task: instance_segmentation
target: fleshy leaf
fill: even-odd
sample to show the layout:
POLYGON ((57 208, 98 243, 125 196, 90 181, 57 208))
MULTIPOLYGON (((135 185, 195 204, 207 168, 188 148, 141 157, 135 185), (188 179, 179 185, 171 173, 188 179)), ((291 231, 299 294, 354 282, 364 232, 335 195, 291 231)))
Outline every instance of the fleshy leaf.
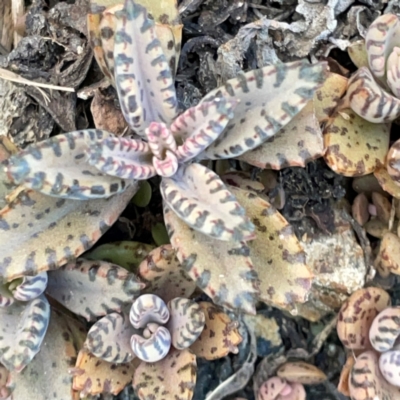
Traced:
POLYGON ((344 104, 348 105, 362 118, 372 123, 381 123, 393 121, 395 119, 400 115, 400 100, 395 97, 384 90, 379 85, 374 79, 370 71, 366 67, 362 67, 355 72, 349 81, 347 92, 344 100, 344 104))
POLYGON ((196 356, 187 349, 181 351, 171 348, 169 354, 162 360, 156 363, 141 363, 134 373, 133 387, 141 400, 146 400, 157 394, 157 400, 169 400, 173 399, 186 400, 191 400, 196 381, 196 356))
POLYGON ((278 170, 286 167, 293 166, 303 167, 310 161, 324 155, 324 147, 322 133, 317 119, 314 112, 313 102, 311 101, 283 128, 260 146, 237 157, 241 160, 260 168, 269 168, 278 170))
POLYGON ((377 166, 384 163, 389 144, 390 124, 377 124, 369 122, 358 116, 352 109, 347 109, 342 112, 335 115, 327 124, 324 131, 324 140, 326 149, 325 159, 329 167, 335 172, 345 176, 361 176, 374 172, 377 166))
POLYGON ((114 364, 100 359, 91 354, 86 349, 80 349, 75 367, 73 371, 73 389, 79 391, 83 396, 90 395, 106 394, 110 393, 117 396, 132 380, 135 371, 141 360, 135 359, 129 363, 123 364, 114 364))
POLYGON ((184 162, 194 158, 209 146, 212 142, 216 140, 223 131, 228 123, 230 119, 234 117, 233 111, 237 105, 237 101, 233 99, 227 100, 221 96, 221 98, 215 97, 212 101, 202 103, 190 108, 175 119, 171 126, 171 131, 174 136, 176 141, 179 145, 176 151, 179 162, 184 162))
POLYGON ((168 303, 168 308, 170 312, 170 318, 166 326, 171 334, 172 344, 177 350, 182 350, 191 346, 199 336, 203 330, 205 323, 205 316, 199 305, 195 302, 191 300, 183 298, 175 298, 168 303))
POLYGON ((34 299, 40 296, 45 290, 47 286, 48 280, 47 272, 43 272, 34 276, 24 277, 22 283, 13 291, 13 295, 16 300, 23 301, 29 301, 34 299))
POLYGON ((226 314, 209 302, 200 302, 199 305, 201 309, 204 313, 206 317, 204 330, 198 339, 190 348, 197 356, 210 360, 214 360, 226 356, 230 353, 238 354, 238 345, 241 343, 242 339, 237 329, 238 327, 238 323, 230 319, 227 314, 226 314))
POLYGON ((389 175, 397 185, 400 185, 400 140, 397 140, 390 148, 386 158, 386 161, 387 171, 389 175))
POLYGON ((0 210, 0 276, 6 282, 22 276, 34 275, 47 270, 56 268, 77 257, 92 246, 108 229, 117 219, 137 189, 137 184, 128 187, 125 192, 106 199, 79 201, 50 197, 34 191, 23 191, 11 204, 0 210))
POLYGON ((3 162, 9 179, 13 184, 22 184, 26 187, 48 195, 63 198, 80 200, 85 199, 105 198, 124 191, 127 185, 125 180, 102 174, 95 168, 88 164, 87 152, 90 145, 110 135, 107 131, 90 129, 61 134, 38 143, 33 144, 3 162))
POLYGON ((380 78, 384 77, 385 73, 386 61, 394 46, 399 45, 400 43, 400 24, 396 15, 392 14, 384 14, 374 20, 371 25, 370 25, 365 37, 365 42, 368 58, 369 66, 374 75, 380 78))
POLYGON ((210 296, 215 303, 225 307, 255 315, 255 304, 257 300, 258 291, 256 287, 257 274, 254 270, 249 253, 249 248, 245 243, 219 241, 216 246, 215 240, 191 228, 165 205, 164 210, 164 217, 171 240, 171 244, 177 251, 177 257, 186 273, 196 282, 197 286, 210 296))
POLYGON ((123 114, 131 128, 140 136, 144 136, 145 128, 152 122, 163 122, 169 124, 177 114, 177 101, 173 78, 167 61, 155 32, 154 22, 148 18, 146 9, 132 0, 126 0, 124 10, 116 14, 118 19, 115 40, 114 54, 116 86, 123 114))
POLYGON ((114 38, 116 26, 116 22, 115 11, 120 10, 123 5, 121 0, 90 0, 90 10, 88 14, 88 23, 87 21, 89 35, 96 60, 103 74, 108 78, 110 82, 114 82, 114 59, 113 55, 114 43, 114 38))
POLYGON ((142 180, 147 179, 155 175, 156 171, 152 164, 152 154, 148 144, 141 140, 137 140, 129 138, 113 137, 108 137, 91 145, 88 153, 90 157, 88 161, 91 165, 103 173, 112 176, 130 180, 135 179, 142 180))
POLYGON ((232 240, 236 241, 249 240, 254 237, 254 227, 245 214, 244 210, 233 195, 228 190, 216 173, 199 164, 195 163, 187 166, 182 166, 172 178, 163 178, 160 186, 160 190, 166 204, 181 218, 190 226, 200 232, 223 241, 232 240))
POLYGON ((46 399, 69 400, 78 400, 80 395, 72 390, 72 377, 68 369, 75 364, 77 353, 75 345, 74 329, 82 329, 77 321, 67 318, 53 309, 50 318, 51 322, 39 352, 28 366, 20 373, 11 372, 11 377, 15 387, 13 394, 13 400, 35 399, 42 400, 46 399), (71 324, 76 325, 71 330, 71 324))
POLYGON ((138 273, 140 277, 146 284, 146 289, 141 292, 146 293, 152 293, 160 297, 167 303, 175 297, 183 297, 188 298, 194 291, 196 287, 196 283, 187 275, 181 266, 174 250, 171 245, 163 245, 150 252, 140 265, 138 273))
POLYGON ((399 72, 400 66, 400 48, 395 46, 387 61, 387 82, 393 94, 398 98, 400 97, 400 70, 399 72))
POLYGON ((227 99, 235 99, 240 101, 234 112, 235 116, 229 122, 227 127, 219 137, 203 154, 210 159, 227 158, 236 157, 257 147, 284 127, 313 97, 315 91, 324 80, 327 69, 327 64, 323 62, 312 65, 305 60, 290 63, 273 65, 243 73, 239 72, 238 77, 227 81, 225 85, 212 91, 203 98, 202 102, 210 101, 217 97, 223 97, 227 99))
POLYGON ((49 323, 50 313, 50 307, 46 299, 43 295, 27 303, 21 303, 17 302, 6 308, 0 308, 2 327, 2 334, 0 338, 0 362, 10 371, 20 372, 31 362, 33 358, 39 351, 49 323))
POLYGON ((86 259, 107 261, 118 265, 128 270, 128 271, 136 273, 138 267, 143 259, 154 249, 154 245, 152 245, 131 241, 122 241, 118 242, 108 243, 99 246, 89 252, 85 253, 85 257, 86 259))
POLYGON ((306 255, 291 226, 279 212, 266 201, 250 192, 235 188, 231 188, 254 223, 257 231, 256 239, 248 243, 251 250, 251 257, 260 282, 260 299, 271 306, 292 310, 296 304, 305 302, 311 288, 313 275, 306 263, 306 255))
POLYGON ((49 272, 49 280, 46 293, 62 304, 67 308, 74 313, 85 317, 88 321, 93 320, 108 313, 119 312, 124 305, 132 302, 135 296, 139 295, 140 291, 145 285, 139 282, 135 275, 131 274, 125 269, 117 265, 101 261, 94 261, 79 259, 77 261, 68 263, 57 270, 49 272))
POLYGON ((399 184, 397 184, 389 174, 385 167, 381 166, 380 166, 374 170, 374 175, 377 179, 383 190, 388 193, 392 196, 397 199, 400 199, 400 188, 399 184))
POLYGON ((89 331, 85 343, 85 348, 97 357, 108 362, 115 363, 126 363, 131 361, 134 357, 130 344, 130 338, 135 332, 134 328, 131 325, 127 316, 116 313, 111 313, 102 318, 93 325, 89 331))
POLYGON ((363 38, 362 40, 358 40, 350 44, 347 49, 348 54, 351 60, 355 65, 358 68, 365 67, 363 66, 368 67, 369 66, 368 59, 368 55, 366 51, 365 45, 365 41, 363 38))
POLYGON ((8 399, 14 389, 15 385, 9 381, 9 376, 10 374, 8 370, 2 365, 0 365, 0 399, 8 399))

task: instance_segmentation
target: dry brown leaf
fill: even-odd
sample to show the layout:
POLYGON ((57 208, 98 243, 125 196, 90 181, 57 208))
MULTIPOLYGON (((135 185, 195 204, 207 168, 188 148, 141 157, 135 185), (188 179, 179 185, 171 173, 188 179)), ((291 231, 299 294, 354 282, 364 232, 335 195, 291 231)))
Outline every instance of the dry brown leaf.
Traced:
POLYGON ((154 395, 157 394, 157 400, 169 400, 173 399, 186 400, 191 400, 196 381, 196 357, 188 348, 182 351, 172 348, 167 356, 162 360, 155 363, 150 363, 142 362, 136 370, 134 375, 133 386, 137 394, 141 400, 155 399, 154 395))
POLYGON ((242 338, 237 330, 238 324, 237 322, 231 320, 227 315, 212 304, 208 302, 200 302, 199 304, 206 317, 204 329, 197 341, 189 348, 198 356, 210 360, 214 360, 226 356, 231 352, 236 354, 238 351, 237 345, 242 341, 242 338))
POLYGON ((353 367, 355 362, 355 358, 353 355, 349 355, 347 358, 346 362, 342 369, 337 389, 339 392, 346 396, 350 396, 349 385, 349 379, 350 373, 353 367))
POLYGON ((133 380, 134 373, 141 361, 136 358, 129 363, 123 364, 115 364, 99 359, 83 348, 79 352, 75 367, 73 370, 73 389, 81 392, 81 395, 94 395, 110 393, 116 396, 127 385, 133 380))
POLYGON ((375 171, 378 166, 384 163, 389 144, 390 124, 383 124, 371 123, 363 119, 350 109, 346 109, 334 116, 327 124, 324 131, 324 140, 326 149, 325 159, 329 167, 338 174, 351 177, 356 176, 366 175, 375 171))

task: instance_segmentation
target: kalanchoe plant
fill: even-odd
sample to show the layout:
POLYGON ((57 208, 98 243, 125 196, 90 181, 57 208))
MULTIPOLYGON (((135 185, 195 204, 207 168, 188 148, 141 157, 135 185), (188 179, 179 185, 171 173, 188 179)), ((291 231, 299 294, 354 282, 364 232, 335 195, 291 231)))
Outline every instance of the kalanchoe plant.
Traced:
POLYGON ((124 190, 127 181, 147 178, 157 173, 162 176, 161 192, 167 205, 191 226, 213 237, 224 240, 247 240, 254 237, 254 227, 245 215, 243 209, 215 173, 200 165, 188 163, 195 158, 226 158, 239 155, 260 145, 286 124, 303 108, 323 79, 325 70, 325 63, 311 65, 305 61, 276 65, 243 74, 207 95, 200 104, 178 116, 177 100, 172 75, 167 61, 155 32, 154 22, 148 18, 146 10, 132 0, 127 0, 124 9, 115 13, 117 18, 114 50, 115 82, 123 113, 130 127, 140 136, 145 137, 147 141, 125 138, 118 138, 102 131, 83 131, 57 136, 45 144, 34 145, 12 158, 6 168, 10 180, 54 196, 69 198, 91 198, 106 197, 124 190), (73 150, 71 157, 64 157, 61 165, 59 158, 64 149, 73 150), (50 166, 46 163, 50 158, 54 163, 50 166))
POLYGON ((396 341, 400 333, 399 317, 400 311, 399 307, 390 307, 390 295, 381 288, 369 287, 354 292, 341 308, 337 325, 338 335, 344 346, 353 352, 350 359, 343 370, 341 378, 341 390, 355 400, 363 400, 371 398, 384 398, 392 400, 399 398, 400 394, 400 385, 398 363, 399 352, 396 348, 396 341), (354 361, 354 351, 357 355, 354 361))

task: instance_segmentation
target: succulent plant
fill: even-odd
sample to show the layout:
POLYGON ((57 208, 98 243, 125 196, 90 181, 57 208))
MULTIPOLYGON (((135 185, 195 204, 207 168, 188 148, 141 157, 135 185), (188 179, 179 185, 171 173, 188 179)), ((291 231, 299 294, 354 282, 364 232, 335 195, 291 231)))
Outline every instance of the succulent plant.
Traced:
POLYGON ((400 307, 390 307, 390 296, 382 288, 368 287, 354 292, 341 308, 337 325, 338 336, 346 348, 356 353, 356 359, 348 362, 343 370, 339 388, 355 400, 365 400, 369 398, 377 398, 397 399, 400 394, 400 385, 397 361, 399 354, 395 344, 400 332, 399 318, 400 307))

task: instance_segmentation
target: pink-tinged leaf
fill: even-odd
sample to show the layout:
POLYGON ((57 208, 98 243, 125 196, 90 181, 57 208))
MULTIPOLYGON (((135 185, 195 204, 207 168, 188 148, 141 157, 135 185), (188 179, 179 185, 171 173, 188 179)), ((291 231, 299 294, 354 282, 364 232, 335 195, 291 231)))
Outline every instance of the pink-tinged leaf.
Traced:
POLYGON ((369 66, 374 75, 380 78, 384 77, 386 64, 387 59, 392 51, 393 47, 400 44, 400 24, 396 15, 392 14, 386 14, 375 19, 369 27, 365 37, 365 42, 368 58, 369 66))
POLYGON ((305 302, 310 291, 313 275, 306 263, 306 256, 303 248, 297 239, 292 227, 278 211, 266 201, 253 193, 232 187, 231 189, 246 210, 256 227, 256 239, 247 243, 251 250, 251 258, 260 282, 260 294, 259 298, 267 304, 284 309, 291 310, 299 303, 305 302))
MULTIPOLYGON (((400 47, 395 47, 392 52, 388 58, 387 63, 387 82, 393 94, 398 98, 400 97, 400 47)), ((399 43, 400 45, 400 40, 399 43)))
POLYGON ((221 96, 221 98, 215 97, 213 101, 205 102, 190 108, 174 120, 171 126, 171 131, 176 141, 179 145, 176 152, 179 162, 185 162, 195 157, 208 147, 211 143, 215 141, 224 130, 230 119, 234 117, 233 111, 238 103, 235 99, 227 100, 221 96))
POLYGON ((68 400, 79 400, 79 394, 72 389, 72 376, 69 371, 74 365, 77 357, 78 350, 75 346, 79 343, 80 339, 75 336, 75 332, 83 330, 79 322, 68 317, 52 309, 51 312, 49 327, 39 352, 28 366, 20 373, 12 372, 11 377, 12 383, 16 386, 12 395, 14 400, 23 400, 32 399, 43 400, 47 399, 68 400))
POLYGON ((324 146, 322 134, 319 123, 315 115, 313 102, 311 101, 283 128, 260 146, 237 157, 241 160, 260 168, 269 168, 277 170, 291 166, 303 167, 310 161, 324 155, 324 146))
POLYGON ((48 280, 47 272, 43 272, 34 276, 24 277, 22 283, 15 288, 12 292, 15 299, 24 302, 32 300, 40 296, 45 290, 47 286, 48 280))
POLYGON ((387 154, 386 159, 386 163, 387 171, 389 175, 397 185, 400 185, 400 140, 397 140, 390 148, 388 153, 387 154))
POLYGON ((388 383, 381 374, 379 367, 379 355, 374 351, 367 351, 358 356, 350 373, 349 384, 350 397, 353 399, 377 399, 396 400, 400 398, 400 389, 388 383))
POLYGON ((119 313, 111 313, 102 318, 93 325, 89 330, 85 344, 85 348, 97 357, 108 362, 115 363, 126 363, 131 361, 135 356, 131 348, 130 343, 131 336, 136 332, 134 328, 130 324, 128 316, 117 314, 119 313))
POLYGON ((164 123, 151 122, 149 126, 145 131, 148 142, 154 156, 152 160, 153 161, 153 165, 158 175, 168 177, 172 176, 176 173, 178 166, 178 161, 175 154, 176 146, 175 140, 171 132, 164 123))
POLYGON ((237 346, 241 343, 242 339, 237 329, 239 325, 237 321, 232 321, 227 314, 210 302, 200 302, 199 306, 205 316, 205 327, 197 341, 190 348, 197 357, 201 357, 211 361, 226 356, 230 353, 237 354, 239 350, 237 346))
POLYGON ((185 272, 176 256, 176 252, 171 245, 163 245, 151 251, 139 266, 138 274, 141 280, 146 283, 146 287, 141 293, 152 293, 160 297, 167 303, 174 298, 179 297, 183 297, 188 298, 195 290, 196 284, 185 272))
POLYGON ((1 284, 0 287, 0 307, 8 307, 16 301, 10 290, 8 288, 9 285, 7 284, 1 284))
POLYGON ((190 226, 202 233, 214 238, 225 241, 231 240, 235 241, 250 240, 254 238, 254 226, 247 217, 243 208, 221 180, 214 172, 199 164, 195 163, 187 166, 182 166, 172 178, 162 178, 160 190, 166 204, 181 218, 190 226))
POLYGON ((116 14, 118 19, 115 40, 114 54, 116 87, 124 116, 130 126, 137 134, 144 136, 146 127, 152 122, 162 122, 168 124, 177 116, 177 101, 174 82, 168 62, 164 54, 159 40, 156 35, 154 22, 148 18, 146 9, 132 0, 126 0, 124 10, 116 14))
POLYGON ((176 249, 178 258, 184 270, 208 296, 212 298, 215 303, 228 308, 248 313, 255 314, 255 304, 257 300, 258 292, 256 286, 257 274, 254 270, 251 259, 249 255, 250 251, 248 246, 244 243, 220 241, 216 244, 215 240, 191 228, 165 205, 164 210, 164 217, 172 246, 176 249))
POLYGON ((16 199, 0 211, 0 276, 5 282, 24 276, 34 275, 47 270, 54 269, 77 257, 90 248, 109 228, 117 219, 137 189, 137 184, 128 187, 125 192, 106 199, 80 201, 61 199, 44 195, 34 191, 25 191, 19 194, 16 199))
POLYGON ((79 259, 76 261, 68 263, 59 269, 49 273, 49 280, 46 293, 55 299, 67 308, 74 313, 84 317, 89 321, 113 312, 121 312, 122 307, 133 301, 134 297, 139 295, 140 291, 145 285, 139 282, 135 275, 129 272, 125 269, 117 265, 102 261, 94 261, 79 259))
POLYGON ((153 294, 144 294, 137 298, 133 303, 131 307, 129 316, 130 322, 135 329, 145 328, 149 323, 154 323, 163 325, 167 322, 170 316, 167 306, 163 300, 157 296, 153 294))
POLYGON ((214 90, 204 97, 202 102, 210 101, 217 97, 223 97, 227 99, 235 99, 240 101, 234 112, 234 118, 230 120, 227 127, 219 137, 203 154, 210 159, 227 158, 236 157, 257 147, 279 131, 297 114, 301 111, 308 101, 312 99, 315 91, 324 80, 327 70, 327 64, 323 62, 312 65, 305 60, 285 64, 282 63, 243 73, 239 73, 238 77, 230 80, 223 86, 214 90))
POLYGON ((32 360, 39 351, 48 327, 50 315, 50 307, 48 301, 43 295, 27 303, 21 303, 17 302, 6 308, 0 308, 0 317, 2 329, 2 333, 0 339, 0 362, 10 371, 21 372, 32 360))
POLYGON ((369 122, 359 116, 352 109, 347 109, 342 112, 334 115, 326 125, 324 131, 324 141, 326 149, 325 158, 326 162, 331 169, 337 173, 346 176, 362 176, 372 173, 379 165, 384 164, 385 159, 389 145, 390 129, 390 124, 377 124, 369 122))
POLYGON ((175 298, 168 303, 168 308, 170 312, 170 318, 166 326, 171 334, 172 345, 178 350, 182 350, 191 346, 197 339, 203 331, 205 323, 205 316, 200 306, 195 301, 183 298, 175 298))
POLYGON ((91 145, 88 152, 89 156, 88 163, 103 173, 108 175, 130 180, 137 179, 142 180, 147 179, 155 175, 156 171, 152 164, 152 154, 148 144, 141 140, 137 140, 129 138, 114 137, 110 137, 91 145))
POLYGON ((134 389, 140 400, 147 400, 153 397, 157 393, 157 400, 169 400, 173 399, 188 400, 192 399, 196 381, 196 356, 187 349, 181 351, 171 348, 169 354, 162 360, 156 363, 146 363, 142 362, 135 372, 133 382, 134 389))
POLYGON ((86 199, 105 198, 124 191, 127 185, 126 181, 100 173, 97 169, 89 165, 87 153, 90 145, 111 135, 105 131, 92 129, 72 132, 55 136, 46 140, 29 146, 4 162, 6 173, 11 182, 15 184, 22 184, 26 187, 51 196, 70 199, 86 199))
POLYGON ((7 400, 11 394, 15 387, 15 384, 11 383, 9 377, 10 373, 9 372, 3 365, 0 365, 0 399, 3 400, 7 400))
POLYGON ((366 67, 362 67, 350 78, 346 95, 344 99, 345 104, 350 106, 352 110, 356 112, 359 116, 372 123, 381 123, 393 121, 400 115, 400 100, 384 90, 375 80, 371 72, 366 67))
POLYGON ((73 389, 80 392, 81 396, 92 395, 106 394, 110 393, 117 396, 127 385, 131 383, 136 369, 140 362, 137 358, 128 363, 124 364, 118 364, 107 362, 98 358, 91 354, 86 349, 81 349, 78 355, 75 368, 73 370, 73 389))

